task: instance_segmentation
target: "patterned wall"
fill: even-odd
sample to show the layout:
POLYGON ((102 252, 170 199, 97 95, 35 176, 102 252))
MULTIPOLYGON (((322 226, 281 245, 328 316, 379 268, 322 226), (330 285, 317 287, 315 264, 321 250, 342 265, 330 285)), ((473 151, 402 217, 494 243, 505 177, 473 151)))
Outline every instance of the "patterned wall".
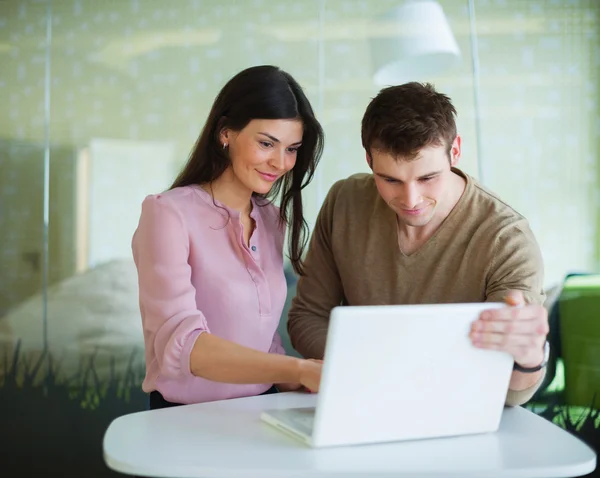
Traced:
MULTIPOLYGON (((287 69, 304 86, 327 132, 326 151, 316 179, 307 191, 308 219, 313 221, 325 192, 335 180, 366 168, 359 135, 360 119, 367 103, 377 90, 371 79, 368 40, 379 32, 368 20, 400 3, 396 0, 279 0, 181 0, 168 4, 161 0, 56 0, 52 1, 51 41, 46 51, 47 4, 42 1, 17 0, 0 3, 0 103, 6 106, 0 119, 2 189, 0 193, 0 314, 39 288, 41 270, 30 262, 43 248, 40 178, 43 169, 45 77, 46 57, 50 62, 50 118, 51 168, 62 173, 51 177, 50 261, 55 281, 74 273, 77 222, 74 217, 77 184, 67 185, 64 178, 81 178, 77 158, 96 139, 172 143, 178 164, 182 163, 199 131, 213 99, 224 82, 237 71, 253 64, 272 63, 287 69), (37 151, 38 157, 18 152, 37 151)), ((530 219, 542 247, 547 266, 547 285, 555 284, 568 271, 597 267, 595 245, 598 239, 599 131, 600 3, 594 0, 476 0, 481 67, 482 159, 485 183, 530 219)), ((463 169, 476 176, 477 164, 468 17, 465 0, 442 0, 442 4, 463 54, 460 66, 430 80, 455 99, 464 146, 463 169)), ((106 200, 129 208, 127 191, 116 190, 106 200)), ((146 166, 141 160, 129 167, 132 178, 146 166)))
POLYGON ((599 239, 600 175, 600 3, 596 1, 555 1, 488 2, 490 7, 481 7, 482 15, 492 10, 512 20, 514 34, 505 36, 499 41, 486 34, 486 22, 481 22, 482 37, 479 43, 482 69, 482 109, 485 116, 482 128, 487 183, 529 219, 541 245, 546 264, 548 281, 556 282, 567 272, 599 269, 595 247, 599 239), (520 33, 522 26, 529 24, 534 36, 520 33))

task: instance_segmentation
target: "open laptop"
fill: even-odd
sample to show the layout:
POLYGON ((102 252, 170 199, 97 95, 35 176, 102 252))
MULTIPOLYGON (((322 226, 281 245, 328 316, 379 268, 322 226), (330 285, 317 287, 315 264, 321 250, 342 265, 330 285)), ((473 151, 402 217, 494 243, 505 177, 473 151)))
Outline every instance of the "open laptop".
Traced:
POLYGON ((500 303, 453 304, 385 306, 343 306, 334 308, 331 313, 321 382, 316 408, 269 410, 262 413, 261 419, 313 447, 337 446, 464 435, 497 431, 500 423, 513 365, 513 358, 507 353, 474 348, 468 336, 471 324, 483 310, 506 306, 500 303))

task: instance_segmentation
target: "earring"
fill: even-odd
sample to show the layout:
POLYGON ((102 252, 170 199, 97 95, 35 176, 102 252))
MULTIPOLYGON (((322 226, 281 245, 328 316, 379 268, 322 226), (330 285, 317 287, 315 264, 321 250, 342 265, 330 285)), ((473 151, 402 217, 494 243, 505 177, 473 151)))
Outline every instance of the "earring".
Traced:
POLYGON ((223 150, 225 150, 228 146, 228 144, 227 143, 223 143, 223 150))

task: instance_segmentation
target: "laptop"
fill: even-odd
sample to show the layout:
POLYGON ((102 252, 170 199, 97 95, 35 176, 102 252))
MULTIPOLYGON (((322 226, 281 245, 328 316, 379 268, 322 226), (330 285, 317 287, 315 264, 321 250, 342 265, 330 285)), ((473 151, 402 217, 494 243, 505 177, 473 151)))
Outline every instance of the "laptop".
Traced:
POLYGON ((312 447, 352 445, 446 437, 494 432, 498 430, 513 367, 513 358, 507 353, 475 348, 468 337, 471 324, 483 310, 507 306, 501 303, 370 306, 339 306, 331 311, 321 383, 316 407, 263 411, 260 419, 312 447))

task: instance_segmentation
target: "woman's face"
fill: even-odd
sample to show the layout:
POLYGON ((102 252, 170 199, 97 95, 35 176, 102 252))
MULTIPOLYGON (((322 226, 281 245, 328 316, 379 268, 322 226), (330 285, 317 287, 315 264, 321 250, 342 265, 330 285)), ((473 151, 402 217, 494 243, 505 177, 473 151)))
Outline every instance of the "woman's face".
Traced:
POLYGON ((268 120, 256 119, 249 122, 247 126, 240 131, 235 131, 224 129, 220 134, 221 144, 228 148, 231 161, 231 168, 236 181, 242 186, 255 193, 264 194, 269 192, 276 180, 280 178, 294 167, 296 161, 298 148, 302 145, 303 129, 303 122, 298 119, 289 120, 285 119, 268 120))

